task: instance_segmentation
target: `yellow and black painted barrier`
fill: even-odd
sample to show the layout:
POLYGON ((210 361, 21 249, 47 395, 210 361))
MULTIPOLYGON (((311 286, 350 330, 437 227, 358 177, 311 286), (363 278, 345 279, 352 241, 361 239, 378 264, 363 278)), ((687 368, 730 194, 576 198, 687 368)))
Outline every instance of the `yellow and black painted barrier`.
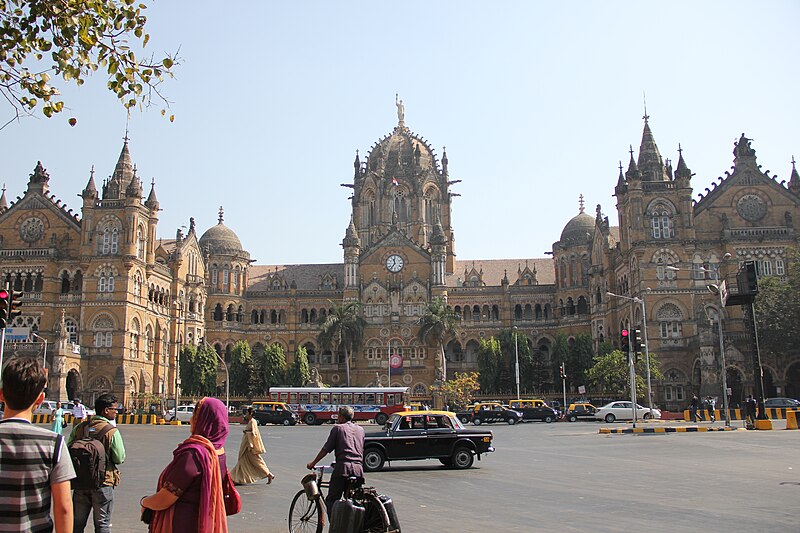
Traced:
MULTIPOLYGON (((787 412, 792 409, 780 408, 766 408, 766 414, 768 419, 787 419, 787 412)), ((731 420, 744 420, 744 409, 730 409, 731 420)), ((697 421, 710 421, 707 410, 697 410, 697 421)), ((718 409, 714 409, 714 416, 717 421, 725 419, 721 415, 725 411, 718 409)), ((691 421, 690 410, 684 410, 684 421, 691 421)))
POLYGON ((798 422, 800 419, 800 410, 796 410, 788 409, 786 413, 786 425, 785 429, 789 430, 791 429, 795 430, 800 429, 798 426, 798 422))
MULTIPOLYGON (((118 415, 116 418, 117 424, 159 424, 159 420, 164 420, 156 415, 151 414, 141 415, 125 414, 127 415, 118 415)), ((38 414, 33 415, 32 422, 36 424, 51 424, 54 416, 47 414, 38 414)), ((64 414, 64 426, 71 425, 73 421, 73 416, 70 414, 64 414)))
POLYGON ((744 428, 739 428, 720 426, 722 427, 672 426, 665 427, 629 428, 600 428, 599 434, 638 434, 661 433, 689 433, 710 432, 733 431, 744 428))

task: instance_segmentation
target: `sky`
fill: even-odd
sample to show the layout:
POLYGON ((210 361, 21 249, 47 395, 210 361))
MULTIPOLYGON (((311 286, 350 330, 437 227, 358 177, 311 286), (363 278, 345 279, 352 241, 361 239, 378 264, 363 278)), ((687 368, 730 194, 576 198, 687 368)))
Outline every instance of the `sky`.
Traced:
MULTIPOLYGON (((151 52, 177 52, 182 61, 163 87, 174 123, 161 116, 159 104, 127 115, 98 71, 81 87, 56 83, 70 108, 54 118, 26 118, 0 130, 0 178, 10 202, 22 194, 38 160, 50 174, 50 190, 77 212, 93 165, 97 187, 113 172, 128 127, 131 155, 147 193, 153 179, 161 209, 157 237, 168 239, 194 216, 199 234, 216 224, 219 206, 224 207, 224 223, 235 231, 257 264, 341 263, 341 242, 350 219, 350 190, 339 185, 352 182, 355 150, 363 154, 397 124, 395 93, 405 102, 405 125, 428 141, 439 157, 446 146, 455 197, 452 206, 458 260, 544 257, 579 207, 579 195, 584 195, 587 213, 594 215, 597 203, 614 226, 617 221, 613 192, 620 162, 627 168, 630 144, 638 154, 645 110, 662 156, 677 161, 679 142, 697 195, 732 167, 734 142, 744 132, 751 141, 763 170, 788 181, 793 154, 800 158, 800 75, 798 67, 800 2, 680 1, 627 2, 449 1, 367 2, 215 2, 146 0, 151 52)), ((0 124, 13 115, 0 101, 0 124)))

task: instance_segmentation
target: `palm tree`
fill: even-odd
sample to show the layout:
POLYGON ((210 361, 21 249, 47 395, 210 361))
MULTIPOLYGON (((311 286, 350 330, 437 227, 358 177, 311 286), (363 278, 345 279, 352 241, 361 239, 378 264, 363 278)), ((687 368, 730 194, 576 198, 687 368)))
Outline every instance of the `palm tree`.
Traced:
POLYGON ((351 385, 350 372, 350 358, 353 351, 357 350, 363 339, 364 329, 367 321, 361 316, 360 311, 361 304, 356 301, 341 303, 330 302, 335 307, 320 323, 321 328, 317 340, 323 350, 329 349, 336 355, 340 349, 344 349, 345 355, 347 387, 351 385))
POLYGON ((419 337, 422 342, 438 345, 441 359, 439 366, 442 378, 442 381, 446 381, 446 360, 444 350, 444 341, 448 338, 452 338, 456 336, 458 330, 458 326, 461 316, 449 307, 444 299, 440 297, 436 297, 429 303, 425 315, 420 318, 420 324, 419 337))

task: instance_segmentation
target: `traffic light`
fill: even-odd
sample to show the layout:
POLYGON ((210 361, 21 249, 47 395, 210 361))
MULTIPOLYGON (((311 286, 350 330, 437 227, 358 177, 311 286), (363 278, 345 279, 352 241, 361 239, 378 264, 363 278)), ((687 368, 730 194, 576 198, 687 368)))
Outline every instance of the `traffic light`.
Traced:
POLYGON ((758 285, 755 261, 745 261, 742 264, 737 275, 737 283, 739 290, 739 294, 744 295, 756 295, 758 292, 758 285))
POLYGON ((0 289, 0 329, 4 329, 6 326, 8 315, 10 294, 8 290, 0 289))
POLYGON ((635 328, 630 331, 630 335, 632 344, 632 350, 634 353, 638 353, 642 351, 642 342, 641 331, 639 328, 635 328))
POLYGON ((626 329, 621 329, 621 340, 620 349, 625 353, 629 353, 629 331, 626 329))
POLYGON ((23 291, 10 290, 12 291, 7 291, 9 295, 8 298, 8 314, 7 318, 8 322, 12 322, 14 318, 21 315, 23 311, 19 308, 22 306, 22 299, 24 295, 23 291))
POLYGON ((565 371, 564 364, 562 363, 559 368, 560 372, 560 377, 563 379, 567 378, 566 377, 565 371))

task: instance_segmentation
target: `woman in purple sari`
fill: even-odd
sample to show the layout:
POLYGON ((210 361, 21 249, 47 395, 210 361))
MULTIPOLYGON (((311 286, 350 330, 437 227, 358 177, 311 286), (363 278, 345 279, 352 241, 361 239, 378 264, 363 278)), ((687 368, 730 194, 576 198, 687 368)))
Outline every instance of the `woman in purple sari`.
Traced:
POLYGON ((223 488, 227 483, 228 472, 226 464, 224 445, 229 430, 227 410, 224 404, 217 399, 208 397, 200 400, 197 404, 190 422, 191 436, 173 452, 173 460, 160 475, 156 494, 144 497, 141 502, 143 508, 154 510, 149 531, 156 533, 226 533, 227 525, 224 501, 223 488))

